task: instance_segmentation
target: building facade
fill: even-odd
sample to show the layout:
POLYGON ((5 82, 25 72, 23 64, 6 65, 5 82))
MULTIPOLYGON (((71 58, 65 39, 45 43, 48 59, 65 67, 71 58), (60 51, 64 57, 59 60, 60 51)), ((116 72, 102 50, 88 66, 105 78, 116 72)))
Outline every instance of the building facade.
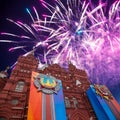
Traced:
POLYGON ((20 56, 11 74, 9 79, 5 81, 6 83, 4 87, 3 84, 0 84, 1 91, 0 92, 0 120, 26 120, 27 118, 28 103, 29 97, 30 85, 31 75, 32 71, 38 72, 43 74, 50 75, 56 78, 61 80, 63 85, 64 99, 66 107, 67 115, 68 120, 96 120, 96 116, 86 95, 86 90, 89 88, 90 84, 89 80, 88 80, 86 72, 82 70, 77 69, 76 67, 71 64, 70 63, 67 70, 66 70, 56 64, 50 65, 40 70, 38 70, 38 61, 34 56, 33 54, 29 54, 28 56, 20 56))

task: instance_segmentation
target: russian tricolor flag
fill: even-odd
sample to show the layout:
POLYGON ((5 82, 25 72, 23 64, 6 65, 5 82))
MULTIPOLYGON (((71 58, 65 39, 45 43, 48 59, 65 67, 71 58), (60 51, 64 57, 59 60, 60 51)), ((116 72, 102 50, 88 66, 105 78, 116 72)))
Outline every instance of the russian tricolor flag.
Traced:
POLYGON ((59 79, 57 82, 59 82, 60 88, 60 90, 56 93, 58 94, 52 93, 54 94, 46 94, 41 91, 37 91, 36 87, 34 85, 34 79, 38 74, 39 76, 39 73, 33 72, 32 75, 30 90, 29 103, 28 109, 28 113, 27 120, 67 120, 65 106, 64 102, 64 98, 62 88, 62 83, 59 79))

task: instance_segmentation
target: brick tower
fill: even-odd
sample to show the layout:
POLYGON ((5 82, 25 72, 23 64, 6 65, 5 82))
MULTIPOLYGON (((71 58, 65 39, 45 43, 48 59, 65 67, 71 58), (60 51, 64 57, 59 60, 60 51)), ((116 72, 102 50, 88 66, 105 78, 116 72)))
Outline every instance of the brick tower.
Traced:
POLYGON ((31 76, 31 72, 37 70, 38 62, 34 57, 34 55, 33 54, 28 54, 30 55, 26 56, 27 57, 21 56, 19 57, 17 62, 16 65, 12 71, 12 72, 9 79, 6 84, 2 91, 0 93, 0 120, 26 120, 27 114, 28 99, 30 83, 31 76))
POLYGON ((48 75, 54 76, 56 78, 61 80, 63 85, 63 90, 65 103, 66 107, 67 115, 68 120, 96 120, 96 117, 94 112, 92 108, 86 95, 86 90, 89 88, 90 84, 89 80, 88 80, 86 72, 82 70, 77 69, 76 67, 71 64, 69 64, 69 67, 67 71, 60 67, 59 65, 55 64, 54 65, 50 65, 43 69, 38 72, 41 73, 48 75))
POLYGON ((76 67, 71 64, 69 64, 69 66, 67 70, 63 69, 63 68, 56 64, 51 65, 47 65, 45 66, 40 70, 37 69, 38 65, 38 60, 36 59, 35 58, 33 54, 30 54, 26 56, 21 56, 19 57, 15 67, 13 69, 9 79, 8 79, 6 84, 2 91, 0 91, 0 120, 25 120, 27 119, 28 103, 30 87, 31 73, 33 71, 53 76, 54 77, 61 80, 63 85, 64 98, 66 107, 67 115, 68 120, 95 120, 96 118, 93 110, 90 104, 86 95, 86 90, 89 88, 90 84, 85 71, 77 69, 76 67))

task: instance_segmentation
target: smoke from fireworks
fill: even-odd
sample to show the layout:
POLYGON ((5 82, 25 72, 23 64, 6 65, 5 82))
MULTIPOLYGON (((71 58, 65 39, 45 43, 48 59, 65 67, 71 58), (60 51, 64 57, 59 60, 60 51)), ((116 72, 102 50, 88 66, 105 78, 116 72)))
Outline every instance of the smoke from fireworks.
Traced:
POLYGON ((69 61, 74 64, 77 68, 86 70, 89 76, 89 79, 93 82, 108 84, 115 84, 119 83, 120 75, 120 68, 118 67, 120 63, 120 5, 120 1, 115 1, 107 11, 106 3, 99 2, 98 6, 95 7, 89 2, 77 0, 67 0, 67 5, 64 5, 60 0, 56 0, 54 6, 51 5, 43 0, 39 0, 46 10, 48 10, 48 14, 43 14, 44 19, 40 19, 39 15, 35 7, 32 8, 35 14, 34 17, 31 13, 29 9, 26 9, 32 20, 32 24, 30 25, 17 21, 17 22, 10 19, 6 19, 8 20, 16 25, 25 32, 25 35, 20 36, 15 34, 9 33, 2 33, 0 34, 21 38, 19 39, 23 39, 19 41, 13 40, 1 40, 0 42, 13 42, 16 46, 8 50, 11 51, 19 49, 25 50, 25 56, 29 53, 34 51, 39 58, 41 63, 51 64, 53 63, 57 63, 61 65, 65 65, 69 61))

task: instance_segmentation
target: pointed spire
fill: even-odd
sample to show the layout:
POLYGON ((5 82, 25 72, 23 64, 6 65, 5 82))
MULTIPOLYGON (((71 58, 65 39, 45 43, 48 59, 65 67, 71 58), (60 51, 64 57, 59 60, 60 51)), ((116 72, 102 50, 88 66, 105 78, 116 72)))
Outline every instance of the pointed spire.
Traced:
POLYGON ((76 80, 76 86, 83 84, 78 80, 76 80))
POLYGON ((9 66, 7 66, 5 70, 0 72, 0 78, 7 78, 8 76, 7 70, 8 71, 9 70, 9 66))
POLYGON ((6 72, 7 74, 7 72, 10 68, 11 67, 7 66, 4 72, 6 72))

